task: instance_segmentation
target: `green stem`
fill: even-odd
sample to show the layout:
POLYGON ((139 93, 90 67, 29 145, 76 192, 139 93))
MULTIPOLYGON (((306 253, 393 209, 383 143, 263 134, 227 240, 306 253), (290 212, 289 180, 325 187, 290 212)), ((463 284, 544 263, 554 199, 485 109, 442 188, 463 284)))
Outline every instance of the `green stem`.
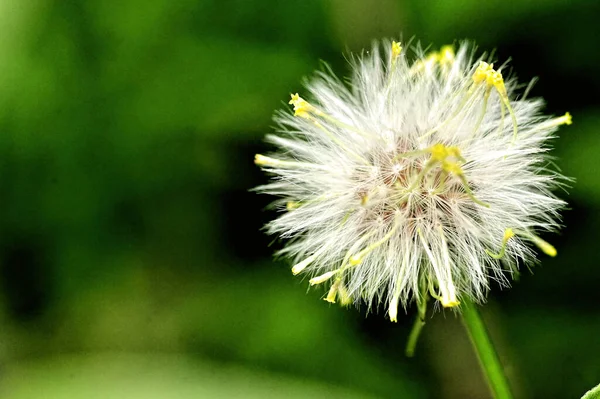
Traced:
POLYGON ((475 305, 467 299, 464 299, 461 306, 463 322, 478 356, 479 361, 487 380, 489 386, 493 394, 495 399, 511 399, 512 395, 501 364, 486 330, 485 326, 475 305))
POLYGON ((421 278, 420 285, 420 291, 421 295, 419 300, 417 300, 418 314, 408 339, 406 348, 405 353, 407 357, 413 357, 415 352, 417 342, 421 332, 422 328, 425 326, 426 322, 427 303, 429 298, 429 294, 427 293, 427 289, 426 280, 423 278, 421 278))
POLYGON ((418 315, 411 331, 408 339, 406 348, 405 353, 407 357, 413 357, 415 352, 417 342, 420 335, 421 331, 425 324, 425 320, 418 315))

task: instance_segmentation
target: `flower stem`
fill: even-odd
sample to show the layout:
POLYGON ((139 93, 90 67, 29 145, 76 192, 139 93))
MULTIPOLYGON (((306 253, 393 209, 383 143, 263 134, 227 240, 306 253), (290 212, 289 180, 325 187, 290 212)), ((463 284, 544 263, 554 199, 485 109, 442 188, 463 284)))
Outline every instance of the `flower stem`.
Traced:
POLYGON ((411 331, 408 339, 406 348, 405 353, 407 357, 413 357, 415 352, 417 342, 422 329, 425 324, 425 320, 418 315, 411 331))
POLYGON ((415 352, 417 342, 420 335, 422 329, 426 323, 425 321, 426 317, 427 307, 427 303, 429 298, 429 294, 427 292, 428 289, 425 278, 421 277, 419 290, 421 294, 417 301, 418 313, 408 339, 406 348, 405 353, 407 357, 413 357, 415 352))
POLYGON ((476 352, 481 366, 493 395, 497 399, 512 399, 512 395, 505 375, 501 364, 479 313, 475 304, 465 298, 462 302, 461 311, 462 309, 462 319, 471 341, 476 352))

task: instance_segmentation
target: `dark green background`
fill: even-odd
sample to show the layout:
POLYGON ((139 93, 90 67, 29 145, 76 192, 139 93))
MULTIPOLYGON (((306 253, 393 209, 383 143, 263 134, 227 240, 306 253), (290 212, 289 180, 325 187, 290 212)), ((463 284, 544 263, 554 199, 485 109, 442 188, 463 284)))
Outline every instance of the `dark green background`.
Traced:
POLYGON ((381 312, 365 316, 365 308, 344 310, 321 301, 321 290, 307 291, 307 282, 291 276, 288 263, 271 260, 275 244, 258 229, 275 215, 264 210, 270 199, 247 191, 267 179, 252 163, 254 153, 266 150, 261 138, 272 129, 271 115, 287 101, 290 92, 302 91, 301 81, 326 59, 340 76, 348 73, 345 55, 369 46, 374 38, 415 38, 438 47, 458 39, 472 39, 483 50, 496 49, 499 61, 509 59, 522 83, 540 77, 531 94, 545 98, 547 114, 573 113, 574 125, 560 128, 556 142, 556 163, 577 182, 562 197, 570 201, 561 235, 545 237, 557 246, 559 257, 547 258, 507 290, 494 289, 483 311, 518 398, 577 398, 600 381, 600 242, 600 50, 600 5, 597 1, 531 0, 512 3, 498 0, 430 1, 128 0, 14 0, 0 3, 0 397, 9 399, 72 398, 486 398, 489 394, 459 319, 451 312, 436 313, 427 325, 414 360, 403 357, 403 347, 414 316, 414 310, 392 325, 381 312))

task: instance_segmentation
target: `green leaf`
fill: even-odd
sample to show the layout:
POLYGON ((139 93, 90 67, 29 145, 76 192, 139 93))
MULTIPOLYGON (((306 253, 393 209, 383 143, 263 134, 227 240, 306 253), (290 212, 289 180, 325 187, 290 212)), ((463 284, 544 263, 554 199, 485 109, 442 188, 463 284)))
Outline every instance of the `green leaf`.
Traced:
POLYGON ((583 399, 600 399, 600 384, 588 391, 586 393, 582 398, 583 399))
POLYGON ((14 399, 44 398, 49 399, 67 399, 74 398, 103 399, 107 398, 150 399, 168 398, 177 399, 206 398, 243 398, 248 399, 272 397, 299 398, 347 398, 351 399, 368 398, 372 396, 322 382, 308 381, 302 378, 286 377, 277 374, 254 370, 239 366, 215 363, 178 354, 146 354, 106 353, 106 354, 60 355, 44 359, 7 364, 3 377, 2 391, 5 396, 14 399))

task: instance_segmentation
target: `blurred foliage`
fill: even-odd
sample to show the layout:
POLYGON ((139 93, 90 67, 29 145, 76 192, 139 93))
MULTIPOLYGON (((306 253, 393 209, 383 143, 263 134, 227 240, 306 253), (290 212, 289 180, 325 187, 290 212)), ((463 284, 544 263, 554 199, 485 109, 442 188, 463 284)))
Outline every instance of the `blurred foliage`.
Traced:
POLYGON ((509 4, 498 1, 304 1, 130 0, 126 2, 35 0, 0 2, 0 285, 0 395, 7 398, 266 397, 412 397, 483 398, 489 395, 466 337, 453 314, 436 315, 427 326, 415 360, 403 358, 403 346, 414 316, 411 312, 396 325, 378 315, 326 306, 316 289, 306 294, 306 283, 292 278, 286 264, 271 262, 271 241, 259 229, 273 214, 263 210, 270 200, 246 191, 265 179, 252 165, 253 153, 264 149, 260 139, 271 130, 271 116, 324 59, 341 75, 347 72, 344 51, 358 51, 379 37, 416 37, 427 45, 469 39, 511 61, 522 82, 540 76, 532 94, 546 98, 548 114, 573 113, 575 124, 560 130, 554 154, 564 173, 575 178, 572 189, 560 194, 570 202, 561 236, 548 237, 559 248, 559 258, 542 260, 532 274, 525 273, 511 290, 494 290, 484 311, 518 397, 577 397, 600 380, 600 319, 597 312, 600 254, 595 250, 600 220, 600 99, 600 54, 593 47, 599 34, 600 3, 582 0, 532 0, 509 4))
POLYGON ((582 398, 583 399, 596 399, 600 398, 600 385, 597 386, 589 390, 582 398))
POLYGON ((8 377, 9 384, 6 389, 12 399, 28 399, 40 397, 40 392, 44 392, 44 399, 81 398, 95 399, 116 398, 146 399, 181 398, 230 398, 259 399, 270 397, 284 397, 293 399, 342 397, 350 399, 369 398, 341 388, 321 383, 307 382, 263 372, 247 370, 239 366, 193 361, 180 356, 104 354, 103 355, 63 356, 12 369, 8 377))

